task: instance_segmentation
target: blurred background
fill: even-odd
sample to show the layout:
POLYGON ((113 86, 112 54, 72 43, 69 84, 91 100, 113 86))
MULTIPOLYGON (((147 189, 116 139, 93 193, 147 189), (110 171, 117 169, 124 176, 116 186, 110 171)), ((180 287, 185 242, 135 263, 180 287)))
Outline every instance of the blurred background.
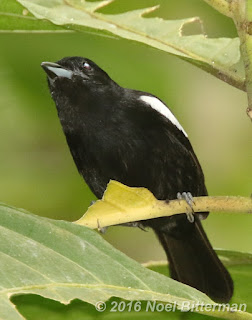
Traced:
MULTIPOLYGON (((112 78, 123 86, 149 92, 159 97, 169 105, 186 131, 204 170, 207 185, 210 195, 235 195, 248 196, 252 193, 251 165, 252 161, 251 134, 251 124, 245 112, 247 102, 246 94, 179 59, 166 53, 138 43, 113 37, 102 37, 94 33, 85 32, 69 34, 0 34, 0 151, 0 202, 22 208, 41 216, 72 221, 77 220, 87 209, 94 196, 78 173, 70 154, 58 119, 54 103, 50 96, 45 75, 40 66, 41 61, 56 61, 65 56, 79 55, 90 58, 107 71, 112 78)), ((160 4, 160 8, 152 15, 170 19, 177 19, 194 16, 200 16, 204 22, 206 33, 211 37, 236 37, 236 31, 232 20, 221 15, 201 0, 178 0, 174 1, 160 0, 118 0, 101 12, 117 13, 160 4)), ((251 216, 238 214, 224 214, 212 213, 203 224, 214 247, 242 251, 252 251, 251 216)), ((108 241, 131 257, 141 262, 166 258, 152 231, 144 232, 138 229, 118 227, 110 227, 104 237, 108 241)))

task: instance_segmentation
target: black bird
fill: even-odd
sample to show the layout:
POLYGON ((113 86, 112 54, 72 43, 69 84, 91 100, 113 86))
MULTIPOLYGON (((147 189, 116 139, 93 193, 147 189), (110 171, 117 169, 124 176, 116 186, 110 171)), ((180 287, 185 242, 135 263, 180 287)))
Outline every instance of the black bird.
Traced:
MULTIPOLYGON (((194 196, 202 196, 207 195, 203 172, 186 133, 173 114, 161 100, 149 93, 123 88, 111 79, 107 73, 90 60, 82 57, 66 57, 56 63, 45 62, 41 64, 47 75, 50 92, 55 102, 62 127, 72 155, 79 172, 97 198, 101 198, 111 178, 131 187, 146 187, 160 200, 175 199, 178 192, 188 191, 194 196)), ((144 227, 150 227, 154 230, 164 249, 169 261, 171 277, 176 280, 194 287, 210 296, 214 300, 220 302, 227 302, 231 299, 233 292, 233 283, 229 274, 215 253, 202 227, 200 220, 208 215, 207 212, 194 215, 194 222, 190 222, 186 214, 140 221, 144 227)))

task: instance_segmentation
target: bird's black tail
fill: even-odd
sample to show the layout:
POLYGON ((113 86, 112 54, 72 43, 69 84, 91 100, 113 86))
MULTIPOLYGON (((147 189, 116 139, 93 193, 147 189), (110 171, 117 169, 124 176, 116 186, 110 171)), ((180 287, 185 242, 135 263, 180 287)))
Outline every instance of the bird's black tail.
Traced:
POLYGON ((188 233, 182 238, 174 237, 162 231, 156 229, 155 231, 167 255, 169 263, 171 276, 172 278, 195 288, 205 293, 216 302, 226 303, 231 299, 233 292, 233 282, 228 272, 213 249, 206 235, 197 216, 190 233, 188 233))

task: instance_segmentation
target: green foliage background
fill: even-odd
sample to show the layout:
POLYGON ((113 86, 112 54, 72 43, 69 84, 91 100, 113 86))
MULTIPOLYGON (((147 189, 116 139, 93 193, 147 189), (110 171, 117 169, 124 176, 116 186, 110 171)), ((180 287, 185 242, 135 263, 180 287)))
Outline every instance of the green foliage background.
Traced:
MULTIPOLYGON (((0 54, 0 148, 1 152, 0 165, 0 200, 16 207, 22 207, 36 214, 57 219, 76 220, 83 214, 94 197, 78 174, 65 141, 57 116, 55 107, 48 90, 44 73, 39 65, 43 61, 55 61, 65 56, 81 55, 90 58, 107 71, 115 81, 124 86, 150 92, 164 100, 171 108, 187 132, 203 167, 210 195, 239 195, 248 196, 251 192, 251 175, 249 171, 252 162, 250 122, 245 115, 246 94, 234 88, 177 58, 141 44, 112 37, 101 37, 92 31, 88 33, 50 34, 0 34, 1 49, 0 54)), ((179 0, 175 1, 159 0, 118 0, 101 12, 117 13, 139 8, 161 4, 160 9, 154 14, 167 19, 176 19, 198 15, 203 19, 207 34, 211 37, 236 37, 236 32, 232 20, 221 15, 201 0, 179 0)), ((251 217, 243 215, 212 215, 203 223, 214 246, 241 251, 252 251, 251 217)), ((110 227, 105 236, 113 245, 139 261, 165 258, 164 253, 151 231, 147 232, 119 227, 110 227)), ((198 31, 188 28, 187 33, 198 31)))

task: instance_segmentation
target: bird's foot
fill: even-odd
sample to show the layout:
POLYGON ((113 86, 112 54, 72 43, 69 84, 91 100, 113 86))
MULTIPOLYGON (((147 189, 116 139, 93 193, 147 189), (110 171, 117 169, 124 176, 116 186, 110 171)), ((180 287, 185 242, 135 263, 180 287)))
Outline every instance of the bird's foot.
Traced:
POLYGON ((98 231, 102 234, 105 234, 108 228, 109 227, 101 227, 99 223, 99 220, 97 220, 97 227, 98 231))
POLYGON ((185 200, 188 205, 189 205, 190 209, 186 213, 188 221, 192 223, 194 222, 194 211, 192 206, 194 203, 193 197, 191 193, 189 192, 183 192, 182 195, 179 191, 177 194, 178 201, 179 200, 185 200))
POLYGON ((139 222, 137 221, 133 222, 129 222, 116 225, 116 226, 131 227, 137 227, 144 231, 146 231, 145 227, 139 222))
MULTIPOLYGON (((101 234, 105 234, 108 228, 109 227, 101 227, 98 219, 97 222, 97 229, 101 234)), ((90 206, 92 206, 96 201, 95 202, 94 200, 90 202, 90 206)))
MULTIPOLYGON (((146 231, 145 227, 140 223, 138 222, 127 222, 129 223, 118 224, 114 226, 133 227, 137 227, 144 231, 146 231)), ((106 230, 107 232, 108 227, 101 227, 99 224, 99 219, 97 222, 98 227, 97 228, 100 233, 105 234, 106 230)))

